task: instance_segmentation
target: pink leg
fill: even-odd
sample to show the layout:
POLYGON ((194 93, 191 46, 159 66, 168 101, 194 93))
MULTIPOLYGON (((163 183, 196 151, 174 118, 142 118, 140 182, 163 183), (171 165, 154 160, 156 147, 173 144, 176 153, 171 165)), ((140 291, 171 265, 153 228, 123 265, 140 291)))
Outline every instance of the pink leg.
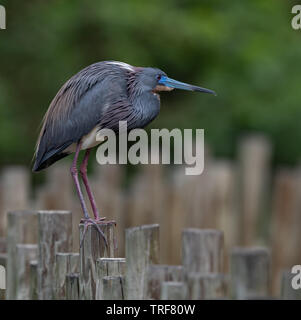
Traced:
POLYGON ((90 154, 91 149, 87 149, 82 163, 80 167, 80 172, 89 198, 94 215, 94 217, 96 221, 100 220, 100 217, 99 212, 97 208, 96 202, 91 189, 89 183, 87 175, 87 169, 88 161, 90 154))
MULTIPOLYGON (((92 224, 97 228, 103 238, 107 247, 107 242, 106 238, 101 230, 98 225, 99 224, 112 224, 116 225, 115 221, 106 221, 105 217, 100 218, 99 212, 97 208, 96 202, 91 189, 89 183, 87 175, 87 170, 88 160, 90 155, 91 149, 87 149, 82 163, 80 167, 80 171, 81 175, 83 181, 89 198, 94 215, 95 220, 91 219, 87 220, 87 225, 92 224)), ((117 248, 116 245, 115 243, 115 248, 117 248)))
POLYGON ((85 219, 90 219, 87 208, 80 185, 78 177, 77 163, 81 145, 82 144, 78 143, 77 146, 75 154, 70 171, 75 184, 77 193, 79 197, 81 205, 84 215, 85 219))
POLYGON ((81 146, 81 143, 78 143, 77 146, 74 159, 71 168, 70 167, 71 174, 75 183, 76 189, 77 192, 79 197, 82 209, 84 214, 84 218, 82 221, 84 224, 84 231, 82 239, 80 241, 80 246, 82 246, 82 243, 87 230, 88 225, 94 225, 104 240, 107 247, 107 240, 104 234, 95 221, 89 217, 88 211, 87 208, 80 185, 78 177, 77 163, 80 150, 81 146))

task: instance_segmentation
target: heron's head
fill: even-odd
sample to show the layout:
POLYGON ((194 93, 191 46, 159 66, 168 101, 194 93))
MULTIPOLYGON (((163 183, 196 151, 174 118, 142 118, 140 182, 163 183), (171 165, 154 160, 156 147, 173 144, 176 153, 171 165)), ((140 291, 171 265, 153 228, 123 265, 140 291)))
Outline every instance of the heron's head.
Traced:
POLYGON ((147 91, 151 91, 156 94, 162 91, 170 91, 174 89, 179 89, 191 91, 195 91, 207 93, 216 95, 216 93, 212 90, 192 85, 172 79, 167 76, 166 73, 159 69, 155 68, 144 68, 140 73, 139 77, 139 81, 143 89, 147 91))

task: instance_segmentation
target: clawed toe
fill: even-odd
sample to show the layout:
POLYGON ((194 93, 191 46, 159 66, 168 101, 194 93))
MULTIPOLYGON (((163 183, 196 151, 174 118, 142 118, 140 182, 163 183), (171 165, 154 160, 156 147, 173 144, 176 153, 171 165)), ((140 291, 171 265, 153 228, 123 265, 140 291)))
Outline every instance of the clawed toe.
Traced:
POLYGON ((108 244, 107 239, 103 232, 100 228, 99 225, 109 224, 113 224, 116 225, 116 222, 112 220, 108 221, 104 220, 107 218, 103 217, 105 218, 100 218, 96 220, 95 220, 91 218, 85 219, 86 218, 81 219, 81 223, 85 224, 84 225, 84 230, 82 238, 80 242, 80 247, 82 247, 82 245, 84 238, 86 234, 87 228, 90 225, 96 226, 95 227, 103 239, 107 248, 108 248, 108 244))

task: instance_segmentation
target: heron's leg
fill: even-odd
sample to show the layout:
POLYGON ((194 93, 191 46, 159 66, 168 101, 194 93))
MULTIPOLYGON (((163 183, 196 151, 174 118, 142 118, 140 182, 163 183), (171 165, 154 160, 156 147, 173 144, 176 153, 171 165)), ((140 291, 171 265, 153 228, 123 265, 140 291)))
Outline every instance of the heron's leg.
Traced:
POLYGON ((107 240, 104 234, 99 227, 95 221, 89 217, 89 216, 86 204, 84 200, 83 193, 82 193, 78 177, 77 163, 80 150, 81 146, 81 143, 78 143, 76 149, 75 155, 70 169, 76 188, 80 201, 82 209, 84 214, 84 218, 82 221, 84 224, 84 230, 82 238, 80 241, 80 246, 81 246, 85 236, 87 229, 88 225, 94 225, 104 240, 107 247, 107 240))
POLYGON ((81 145, 81 143, 78 143, 77 145, 75 154, 70 171, 75 184, 77 193, 79 197, 81 205, 84 215, 85 219, 90 219, 87 208, 82 191, 80 185, 78 175, 77 165, 78 157, 80 151, 81 145))
POLYGON ((91 204, 92 209, 94 214, 95 220, 91 219, 85 221, 88 225, 91 224, 95 226, 101 234, 107 246, 108 244, 106 238, 101 230, 98 225, 101 224, 112 224, 116 225, 116 222, 112 220, 108 221, 107 222, 105 217, 100 217, 99 212, 97 208, 96 202, 91 189, 89 183, 87 175, 87 170, 88 160, 90 155, 91 149, 87 149, 82 163, 80 167, 80 172, 91 204))
POLYGON ((90 155, 91 149, 87 149, 82 163, 80 167, 80 172, 89 198, 94 215, 96 221, 102 220, 100 218, 99 212, 97 208, 96 202, 91 189, 89 183, 87 175, 87 170, 88 160, 90 155))

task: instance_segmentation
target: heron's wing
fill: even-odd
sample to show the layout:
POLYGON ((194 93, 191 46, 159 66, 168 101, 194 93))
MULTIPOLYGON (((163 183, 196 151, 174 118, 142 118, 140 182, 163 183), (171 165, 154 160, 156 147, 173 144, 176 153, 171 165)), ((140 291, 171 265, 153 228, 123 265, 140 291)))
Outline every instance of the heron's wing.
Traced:
POLYGON ((113 104, 116 105, 116 97, 118 97, 118 101, 127 100, 126 75, 121 73, 130 72, 120 68, 109 66, 104 61, 90 66, 84 69, 67 81, 54 98, 44 118, 42 127, 37 144, 35 162, 33 167, 33 171, 38 171, 48 166, 68 154, 61 153, 73 143, 77 143, 81 138, 87 134, 100 122, 103 115, 113 104))

